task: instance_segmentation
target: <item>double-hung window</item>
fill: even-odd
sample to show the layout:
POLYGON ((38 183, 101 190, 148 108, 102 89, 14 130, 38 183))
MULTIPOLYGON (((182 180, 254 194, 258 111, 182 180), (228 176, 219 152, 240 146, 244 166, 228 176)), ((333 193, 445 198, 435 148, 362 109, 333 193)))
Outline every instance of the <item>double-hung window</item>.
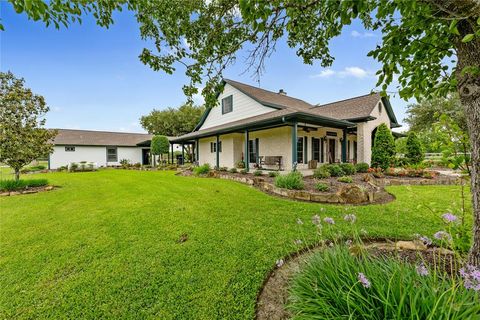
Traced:
POLYGON ((118 160, 118 158, 117 147, 107 147, 107 162, 117 162, 118 160))
POLYGON ((297 140, 297 163, 299 164, 304 162, 304 137, 298 137, 297 140))
MULTIPOLYGON (((210 145, 211 153, 216 153, 217 149, 217 143, 215 142, 211 142, 210 145)), ((218 152, 222 152, 222 141, 219 141, 218 144, 218 152)))
POLYGON ((222 99, 222 114, 224 114, 229 113, 233 111, 233 96, 231 95, 222 99))

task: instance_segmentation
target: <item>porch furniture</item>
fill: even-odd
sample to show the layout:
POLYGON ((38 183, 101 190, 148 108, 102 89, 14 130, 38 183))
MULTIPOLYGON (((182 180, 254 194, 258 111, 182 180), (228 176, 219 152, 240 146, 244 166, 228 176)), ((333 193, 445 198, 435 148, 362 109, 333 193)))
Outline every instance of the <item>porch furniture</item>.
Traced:
POLYGON ((259 157, 260 161, 260 165, 273 166, 278 166, 278 170, 281 170, 282 166, 282 156, 261 156, 263 157, 259 157))

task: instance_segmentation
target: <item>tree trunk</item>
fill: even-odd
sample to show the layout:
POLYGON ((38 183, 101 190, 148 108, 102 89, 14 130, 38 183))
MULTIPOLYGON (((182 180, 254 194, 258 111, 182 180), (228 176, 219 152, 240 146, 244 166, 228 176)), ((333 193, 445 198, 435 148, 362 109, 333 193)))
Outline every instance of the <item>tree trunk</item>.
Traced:
MULTIPOLYGON (((480 69, 480 39, 476 37, 471 41, 466 43, 460 42, 456 44, 457 54, 458 60, 456 74, 456 78, 458 82, 457 87, 460 97, 460 99, 465 111, 472 150, 471 151, 471 189, 474 219, 473 232, 473 244, 470 250, 469 257, 469 263, 480 267, 480 74, 462 73, 462 70, 466 67, 470 67, 475 66, 480 69)), ((468 20, 464 20, 459 23, 458 28, 462 38, 467 34, 474 32, 468 20)))
POLYGON ((15 169, 15 181, 18 181, 20 177, 20 169, 15 169))

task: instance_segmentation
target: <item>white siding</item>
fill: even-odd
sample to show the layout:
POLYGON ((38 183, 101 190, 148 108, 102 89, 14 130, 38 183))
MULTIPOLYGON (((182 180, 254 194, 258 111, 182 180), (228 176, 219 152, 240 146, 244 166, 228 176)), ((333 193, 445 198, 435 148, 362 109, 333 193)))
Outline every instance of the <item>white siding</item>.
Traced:
POLYGON ((107 162, 106 150, 106 146, 74 146, 76 151, 70 152, 65 152, 65 146, 55 146, 53 152, 50 156, 50 169, 57 169, 58 167, 65 166, 72 162, 78 162, 82 161, 93 162, 100 166, 110 166, 119 165, 119 161, 122 159, 127 159, 132 163, 142 162, 142 148, 138 147, 117 147, 118 162, 107 162))
POLYGON ((276 109, 264 106, 235 88, 229 84, 225 84, 223 93, 218 96, 219 105, 211 109, 200 130, 205 129, 227 123, 251 117, 270 112, 275 111, 276 109), (233 96, 233 111, 226 114, 222 114, 222 110, 221 103, 222 99, 231 95, 233 96))

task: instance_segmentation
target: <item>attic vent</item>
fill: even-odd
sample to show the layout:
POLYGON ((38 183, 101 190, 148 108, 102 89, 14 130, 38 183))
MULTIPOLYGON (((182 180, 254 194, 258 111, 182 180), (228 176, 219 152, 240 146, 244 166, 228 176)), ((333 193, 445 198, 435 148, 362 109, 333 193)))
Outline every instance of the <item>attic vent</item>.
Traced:
POLYGON ((280 89, 278 93, 278 94, 286 96, 288 94, 282 89, 280 89))

